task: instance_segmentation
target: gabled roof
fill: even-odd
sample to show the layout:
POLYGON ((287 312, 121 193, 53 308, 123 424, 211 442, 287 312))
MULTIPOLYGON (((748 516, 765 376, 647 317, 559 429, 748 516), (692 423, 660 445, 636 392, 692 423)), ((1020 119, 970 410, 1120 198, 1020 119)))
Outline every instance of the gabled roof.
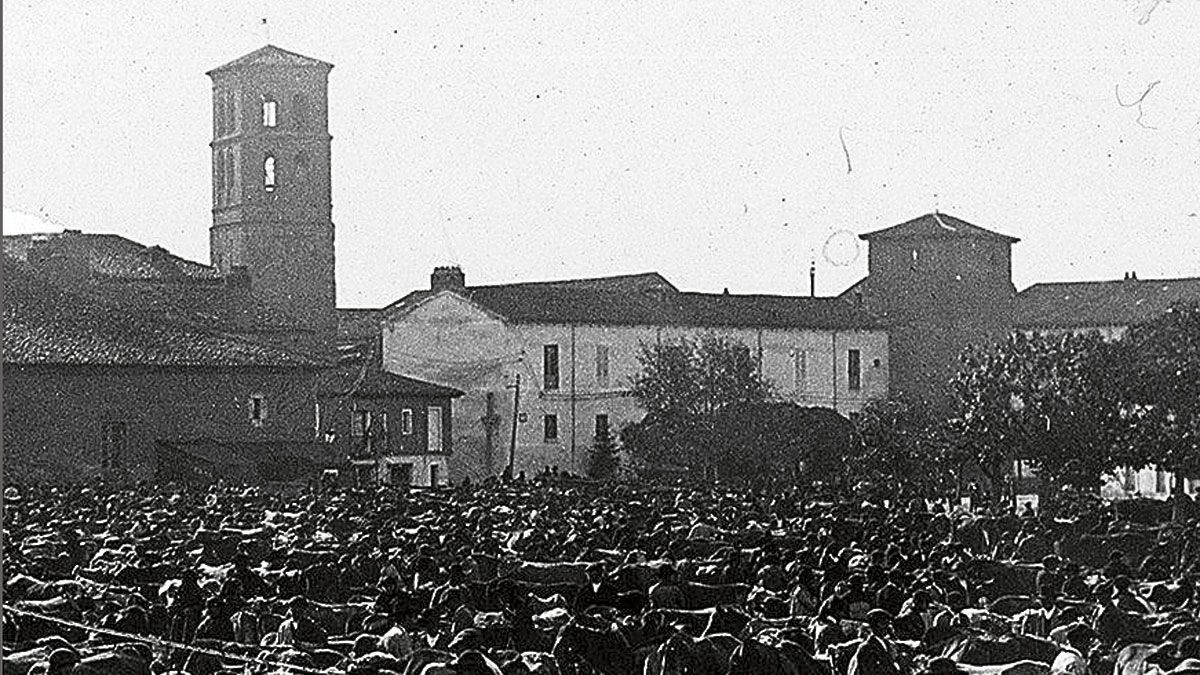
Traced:
POLYGON ((1200 277, 1153 280, 1124 280, 1089 282, 1057 282, 1036 284, 1016 294, 1015 325, 1023 329, 1040 329, 1127 326, 1152 318, 1166 311, 1171 305, 1181 301, 1200 301, 1200 277))
MULTIPOLYGON (((865 328, 879 326, 876 318, 838 299, 779 296, 683 293, 656 272, 611 277, 468 287, 456 293, 513 324, 579 324, 625 326, 649 325, 653 326, 795 328, 865 328)), ((411 293, 383 310, 386 316, 398 316, 407 313, 432 296, 434 291, 423 290, 411 293)))
POLYGON ((129 311, 121 306, 102 303, 89 295, 69 292, 39 278, 25 263, 6 255, 4 263, 5 279, 4 323, 4 363, 16 364, 106 366, 240 367, 314 367, 320 365, 317 361, 235 334, 221 333, 197 323, 171 320, 156 311, 129 311))
POLYGON ((950 215, 934 212, 890 227, 858 235, 862 240, 909 238, 948 238, 971 237, 1004 241, 1011 244, 1019 242, 1017 238, 995 232, 972 224, 950 215))
POLYGON ((332 64, 293 52, 269 44, 256 50, 207 72, 210 77, 217 73, 239 69, 254 65, 274 65, 298 67, 322 67, 328 70, 332 68, 332 64))

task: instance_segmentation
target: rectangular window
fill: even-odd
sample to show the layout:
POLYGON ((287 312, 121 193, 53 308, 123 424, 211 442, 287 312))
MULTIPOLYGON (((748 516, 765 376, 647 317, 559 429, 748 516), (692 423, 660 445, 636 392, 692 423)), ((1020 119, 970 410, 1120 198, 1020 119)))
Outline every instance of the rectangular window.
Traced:
POLYGON ((390 442, 388 424, 388 415, 386 411, 379 412, 378 429, 378 439, 381 450, 385 453, 389 450, 390 442))
POLYGON ((413 434, 413 411, 410 409, 403 409, 401 413, 401 433, 406 436, 413 434))
POLYGON ((847 369, 848 381, 848 389, 852 391, 857 391, 861 389, 861 351, 856 349, 852 349, 848 351, 847 369))
POLYGON ((1155 468, 1155 493, 1165 493, 1169 491, 1168 478, 1168 474, 1162 470, 1155 468))
POLYGON ((610 433, 609 422, 609 416, 606 414, 598 414, 595 418, 595 437, 599 438, 602 434, 606 434, 610 433))
POLYGON ((249 419, 252 426, 257 428, 263 426, 267 416, 267 407, 265 397, 261 394, 255 394, 250 396, 249 403, 249 419))
POLYGON ((596 345, 596 381, 598 386, 606 388, 609 384, 609 347, 606 345, 596 345))
POLYGON ((558 440, 558 419, 556 414, 546 414, 544 417, 544 441, 549 442, 553 442, 558 440))
POLYGON ((429 471, 430 487, 437 487, 440 481, 439 472, 440 466, 437 464, 430 464, 429 471))
POLYGON ((352 418, 351 435, 356 438, 362 438, 368 434, 371 424, 371 412, 367 410, 355 410, 352 414, 352 418))
POLYGON ((544 378, 544 390, 557 390, 559 387, 559 348, 557 344, 549 344, 544 346, 543 370, 544 378))
POLYGON ((111 421, 103 423, 101 443, 101 468, 106 471, 118 468, 121 463, 121 458, 124 454, 126 438, 126 423, 122 421, 111 421))
POLYGON ((275 127, 277 122, 277 102, 269 98, 263 100, 263 127, 275 127))
POLYGON ((429 406, 427 413, 428 430, 427 435, 428 443, 427 450, 431 453, 441 453, 443 450, 442 408, 438 406, 429 406))
POLYGON ((806 388, 807 372, 807 352, 803 350, 796 350, 793 354, 793 390, 797 392, 804 392, 806 388))

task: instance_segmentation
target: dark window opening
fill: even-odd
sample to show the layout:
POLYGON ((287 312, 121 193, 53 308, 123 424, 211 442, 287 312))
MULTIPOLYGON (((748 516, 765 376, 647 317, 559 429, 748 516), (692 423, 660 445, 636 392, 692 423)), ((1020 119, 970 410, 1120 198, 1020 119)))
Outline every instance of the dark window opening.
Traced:
POLYGON ((544 416, 544 441, 549 442, 558 441, 558 419, 556 414, 548 414, 544 416))
POLYGON ((544 346, 543 370, 544 378, 543 388, 546 390, 557 390, 559 387, 559 346, 554 344, 544 346))
POLYGON ((610 431, 609 424, 609 416, 606 414, 597 414, 595 418, 595 437, 599 438, 606 435, 609 435, 610 431))
POLYGON ((249 404, 249 416, 250 422, 253 427, 262 427, 267 417, 267 407, 265 397, 260 394, 255 394, 250 397, 249 404))
POLYGON ((861 389, 861 351, 856 349, 852 349, 848 351, 847 369, 848 375, 848 388, 852 391, 856 391, 861 389))

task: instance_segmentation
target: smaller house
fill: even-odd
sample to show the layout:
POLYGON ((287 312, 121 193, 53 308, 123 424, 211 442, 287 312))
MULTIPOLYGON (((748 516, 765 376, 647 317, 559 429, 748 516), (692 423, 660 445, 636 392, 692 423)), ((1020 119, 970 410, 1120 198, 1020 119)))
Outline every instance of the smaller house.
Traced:
POLYGON ((449 461, 452 449, 452 400, 464 394, 459 390, 384 371, 381 367, 379 349, 375 347, 364 357, 351 354, 347 362, 322 374, 318 380, 316 421, 318 432, 336 456, 345 458, 357 485, 378 484, 434 487, 449 484, 449 461))

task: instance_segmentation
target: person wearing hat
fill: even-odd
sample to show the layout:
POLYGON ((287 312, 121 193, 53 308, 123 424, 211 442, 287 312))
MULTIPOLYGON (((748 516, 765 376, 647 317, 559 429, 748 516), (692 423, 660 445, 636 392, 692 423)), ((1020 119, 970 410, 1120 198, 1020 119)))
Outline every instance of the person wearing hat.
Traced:
POLYGON ((1076 624, 1067 633, 1067 645, 1062 646, 1059 653, 1051 665, 1050 675, 1088 675, 1088 664, 1086 655, 1097 636, 1093 630, 1084 624, 1076 624))
POLYGON ((889 638, 891 629, 892 617, 887 611, 877 608, 869 611, 866 616, 867 634, 851 659, 847 675, 900 675, 901 670, 896 660, 896 648, 889 638))

